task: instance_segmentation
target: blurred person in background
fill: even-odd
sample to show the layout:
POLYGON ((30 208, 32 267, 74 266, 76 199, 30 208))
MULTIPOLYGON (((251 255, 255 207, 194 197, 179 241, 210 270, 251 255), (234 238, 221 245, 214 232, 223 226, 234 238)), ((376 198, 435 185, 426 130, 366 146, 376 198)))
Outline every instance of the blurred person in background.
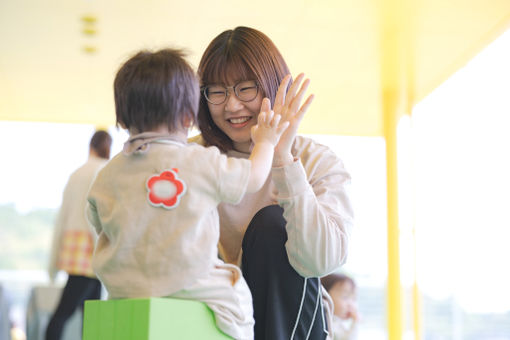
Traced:
POLYGON ((62 202, 55 226, 49 266, 49 276, 52 283, 54 282, 58 271, 63 269, 68 275, 68 279, 57 307, 48 325, 46 332, 46 340, 60 340, 65 323, 79 306, 83 310, 84 301, 91 299, 100 299, 101 293, 101 284, 92 271, 91 261, 96 235, 90 227, 85 216, 86 199, 89 188, 97 173, 107 162, 110 157, 112 138, 106 131, 97 130, 90 140, 89 155, 87 162, 71 174, 64 190, 62 202))
POLYGON ((357 305, 357 294, 355 281, 350 277, 344 274, 340 274, 334 273, 321 278, 321 283, 328 292, 333 302, 334 308, 332 325, 329 327, 333 332, 332 340, 353 340, 357 339, 359 316, 357 305))

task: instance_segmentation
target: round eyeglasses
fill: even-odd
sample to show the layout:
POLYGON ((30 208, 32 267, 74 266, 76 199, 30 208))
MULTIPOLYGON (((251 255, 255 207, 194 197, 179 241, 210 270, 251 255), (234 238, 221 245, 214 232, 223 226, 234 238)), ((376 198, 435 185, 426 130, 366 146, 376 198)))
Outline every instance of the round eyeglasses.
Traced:
POLYGON ((215 84, 202 87, 203 94, 208 102, 215 105, 223 104, 226 101, 229 94, 229 89, 233 89, 234 93, 239 100, 245 102, 249 102, 255 99, 258 93, 258 83, 253 80, 249 80, 245 81, 242 81, 233 86, 226 86, 215 84))

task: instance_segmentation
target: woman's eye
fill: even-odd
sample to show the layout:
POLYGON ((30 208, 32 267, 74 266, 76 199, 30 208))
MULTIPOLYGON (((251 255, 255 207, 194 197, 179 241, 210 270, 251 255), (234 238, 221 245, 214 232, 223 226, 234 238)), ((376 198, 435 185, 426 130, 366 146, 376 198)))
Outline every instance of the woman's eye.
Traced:
POLYGON ((251 86, 252 87, 243 87, 239 90, 242 92, 253 90, 255 87, 251 86))

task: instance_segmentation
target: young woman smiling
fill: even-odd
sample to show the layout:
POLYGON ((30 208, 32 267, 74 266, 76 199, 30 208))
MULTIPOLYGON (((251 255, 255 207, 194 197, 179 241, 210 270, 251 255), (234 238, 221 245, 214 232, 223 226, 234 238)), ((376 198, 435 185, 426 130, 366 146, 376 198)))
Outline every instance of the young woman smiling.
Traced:
POLYGON ((349 237, 352 227, 353 212, 347 190, 350 178, 341 161, 329 148, 297 134, 298 127, 313 99, 313 94, 304 99, 309 83, 301 73, 292 81, 289 70, 281 54, 271 40, 260 31, 245 26, 223 32, 213 39, 202 56, 198 71, 202 86, 198 117, 201 134, 192 140, 205 146, 216 146, 230 157, 249 158, 251 148, 250 130, 256 123, 259 112, 272 110, 290 123, 275 149, 272 169, 262 190, 248 195, 237 205, 221 204, 219 210, 221 232, 219 250, 223 261, 240 265, 253 297, 255 324, 255 339, 325 339, 329 336, 327 331, 331 314, 331 300, 326 291, 322 289, 319 278, 339 268, 346 260, 349 237))

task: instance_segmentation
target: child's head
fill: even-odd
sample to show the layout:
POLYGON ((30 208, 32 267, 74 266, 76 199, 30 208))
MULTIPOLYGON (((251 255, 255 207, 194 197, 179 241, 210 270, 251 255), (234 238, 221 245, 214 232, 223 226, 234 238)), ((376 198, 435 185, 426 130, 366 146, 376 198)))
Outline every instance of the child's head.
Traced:
POLYGON ((321 282, 332 298, 334 305, 334 314, 342 319, 347 319, 351 318, 356 309, 356 285, 353 279, 343 274, 331 274, 321 279, 321 282))
POLYGON ((154 52, 141 51, 125 62, 118 71, 114 83, 114 89, 116 116, 116 124, 132 132, 142 132, 153 131, 163 126, 168 128, 169 132, 185 130, 195 123, 199 100, 199 83, 195 73, 190 65, 184 59, 185 54, 182 50, 174 49, 165 49, 154 52))

